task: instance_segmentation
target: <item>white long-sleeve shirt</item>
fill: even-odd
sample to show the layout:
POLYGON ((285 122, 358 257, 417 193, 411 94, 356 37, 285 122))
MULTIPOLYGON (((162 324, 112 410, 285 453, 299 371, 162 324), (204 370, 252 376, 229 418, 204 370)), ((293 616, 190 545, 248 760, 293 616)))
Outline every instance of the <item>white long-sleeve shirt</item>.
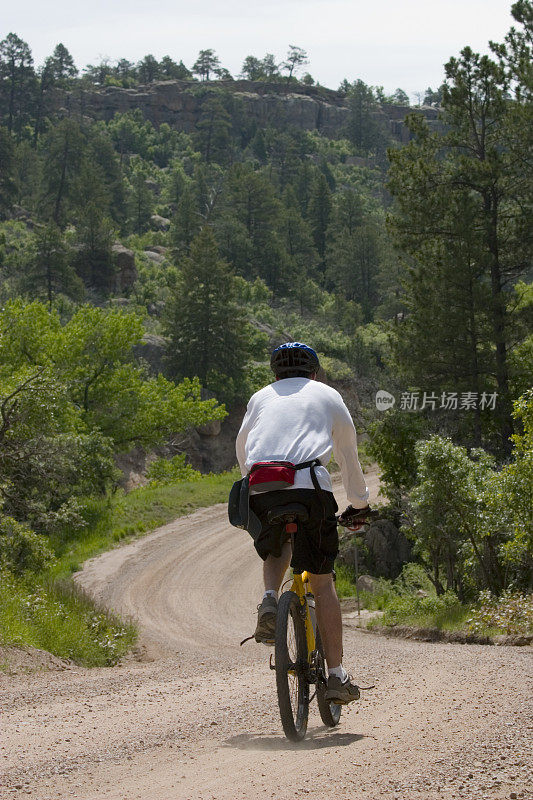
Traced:
MULTIPOLYGON (((333 452, 340 469, 348 500, 355 508, 364 508, 367 504, 369 494, 358 458, 355 426, 340 393, 323 383, 306 378, 285 378, 269 385, 255 393, 250 400, 236 442, 236 452, 242 475, 246 475, 254 463, 262 461, 288 461, 295 464, 318 458, 323 466, 316 467, 316 473, 320 486, 327 491, 332 491, 330 475, 326 467, 333 452)), ((313 488, 310 469, 296 470, 294 486, 289 488, 313 488)))

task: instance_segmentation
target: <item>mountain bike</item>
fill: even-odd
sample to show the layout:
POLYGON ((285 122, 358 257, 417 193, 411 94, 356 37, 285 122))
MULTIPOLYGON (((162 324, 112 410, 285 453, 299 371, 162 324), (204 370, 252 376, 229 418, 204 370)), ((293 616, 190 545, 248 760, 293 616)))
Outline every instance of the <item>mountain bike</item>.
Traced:
MULTIPOLYGON (((309 705, 316 695, 320 716, 325 726, 334 727, 339 723, 342 706, 325 699, 328 679, 324 651, 316 620, 314 596, 310 590, 308 573, 304 571, 300 574, 294 574, 290 589, 282 593, 278 605, 275 640, 274 661, 270 668, 275 670, 279 710, 285 736, 292 741, 303 740, 307 729, 309 705), (317 687, 310 698, 310 688, 313 684, 317 687)), ((286 532, 292 536, 298 531, 298 522, 305 522, 310 514, 303 504, 293 503, 269 509, 268 517, 269 523, 284 523, 286 532)), ((373 519, 377 512, 370 512, 373 519)))

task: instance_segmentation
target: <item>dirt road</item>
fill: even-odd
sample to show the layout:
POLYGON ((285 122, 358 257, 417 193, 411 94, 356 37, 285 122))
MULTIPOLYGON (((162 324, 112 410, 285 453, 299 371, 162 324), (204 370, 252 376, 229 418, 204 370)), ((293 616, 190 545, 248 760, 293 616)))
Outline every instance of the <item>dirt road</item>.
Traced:
MULTIPOLYGON (((251 642, 240 649, 238 642, 253 631, 255 607, 260 598, 260 567, 247 534, 227 525, 225 506, 218 506, 178 520, 145 537, 88 562, 77 580, 105 604, 137 619, 143 636, 139 654, 117 668, 86 670, 81 668, 24 676, 0 676, 2 711, 0 750, 4 775, 2 797, 79 798, 86 800, 232 800, 301 798, 309 795, 322 800, 470 798, 476 799, 533 798, 531 648, 472 646, 390 640, 346 627, 345 662, 361 684, 376 683, 376 688, 343 713, 338 729, 324 729, 313 702, 307 739, 298 746, 285 741, 278 717, 273 673, 268 670, 269 649, 251 642)), ((377 491, 377 476, 368 477, 373 496, 377 491)), ((337 491, 340 506, 346 499, 337 491)))

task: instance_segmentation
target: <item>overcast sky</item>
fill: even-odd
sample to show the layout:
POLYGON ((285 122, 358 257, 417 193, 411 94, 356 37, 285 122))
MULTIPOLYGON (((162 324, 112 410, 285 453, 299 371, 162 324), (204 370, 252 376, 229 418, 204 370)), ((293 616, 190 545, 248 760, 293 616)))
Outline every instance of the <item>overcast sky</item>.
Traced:
POLYGON ((23 3, 5 0, 0 18, 0 39, 12 30, 27 41, 39 65, 60 41, 70 50, 79 68, 107 57, 113 60, 123 57, 135 62, 149 52, 158 59, 167 54, 191 67, 200 49, 213 48, 226 68, 235 76, 239 73, 245 56, 251 54, 261 57, 269 51, 282 61, 290 44, 307 49, 310 62, 307 68, 316 80, 327 87, 336 88, 344 77, 351 81, 360 78, 370 85, 383 85, 388 92, 400 87, 412 95, 428 86, 435 88, 443 81, 443 64, 467 44, 478 51, 487 52, 489 39, 501 41, 512 23, 510 0, 348 0, 205 0, 197 5, 183 0, 58 0, 27 0, 23 3))

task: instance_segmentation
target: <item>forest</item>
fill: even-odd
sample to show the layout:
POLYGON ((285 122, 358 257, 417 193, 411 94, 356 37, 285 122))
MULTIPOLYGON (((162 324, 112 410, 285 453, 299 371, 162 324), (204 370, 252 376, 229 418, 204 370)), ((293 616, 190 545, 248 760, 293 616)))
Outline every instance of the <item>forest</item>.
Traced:
POLYGON ((40 66, 34 66, 30 45, 11 32, 0 43, 0 566, 15 581, 47 570, 54 557, 54 547, 87 529, 94 499, 112 496, 120 484, 117 457, 134 449, 166 446, 166 458, 157 458, 152 474, 174 482, 194 474, 177 434, 242 412, 250 394, 270 381, 269 356, 272 347, 288 339, 306 341, 320 353, 324 379, 346 395, 367 455, 379 463, 388 515, 413 543, 413 558, 422 566, 439 596, 451 591, 463 601, 490 593, 531 591, 533 559, 532 104, 531 38, 533 33, 533 5, 520 0, 511 7, 515 23, 502 43, 490 43, 490 56, 465 48, 446 63, 443 86, 427 90, 412 108, 403 89, 386 96, 383 88, 345 79, 335 92, 320 86, 307 71, 306 50, 291 46, 281 65, 271 55, 246 57, 240 77, 284 107, 295 97, 312 91, 317 104, 335 102, 344 112, 335 135, 297 125, 287 113, 264 125, 248 114, 238 83, 220 63, 213 50, 202 50, 195 64, 147 55, 139 63, 103 61, 80 71, 63 43, 40 66), (83 97, 117 88, 126 91, 174 81, 201 109, 189 129, 151 121, 140 108, 96 115, 83 97), (386 109, 404 107, 406 136, 399 137, 386 109), (374 402, 378 389, 393 395, 394 407, 382 412, 374 402), (142 353, 148 336, 158 344, 158 363, 142 353))

